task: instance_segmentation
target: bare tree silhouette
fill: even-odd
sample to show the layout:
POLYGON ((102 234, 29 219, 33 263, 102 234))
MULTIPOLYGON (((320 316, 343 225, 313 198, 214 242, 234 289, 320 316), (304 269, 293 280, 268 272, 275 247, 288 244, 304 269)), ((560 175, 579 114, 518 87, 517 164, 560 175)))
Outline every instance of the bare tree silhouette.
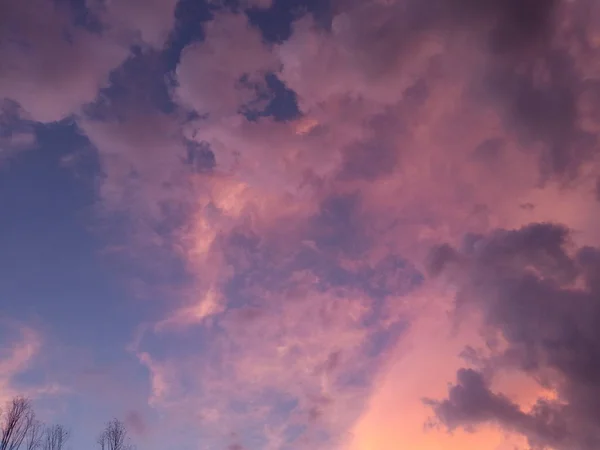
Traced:
POLYGON ((42 450, 63 450, 66 443, 71 433, 62 425, 55 424, 46 428, 44 433, 43 446, 42 450))
POLYGON ((34 418, 25 439, 24 446, 25 450, 37 450, 40 448, 45 431, 44 424, 38 420, 34 418))
POLYGON ((29 400, 23 397, 16 397, 9 402, 1 418, 0 433, 0 450, 19 450, 25 441, 28 446, 31 442, 35 449, 35 442, 41 426, 36 420, 34 411, 29 400), (25 439, 29 436, 33 436, 31 441, 25 439))
MULTIPOLYGON (((46 426, 36 418, 35 412, 29 399, 19 395, 7 403, 6 407, 0 410, 0 450, 65 450, 66 444, 70 437, 71 433, 65 426, 58 424, 46 426)), ((101 450, 135 450, 135 446, 131 442, 127 428, 123 422, 115 418, 107 423, 98 437, 97 442, 101 450)))
POLYGON ((134 450, 134 446, 130 441, 127 429, 123 422, 115 418, 108 422, 98 438, 97 442, 100 446, 100 450, 134 450))

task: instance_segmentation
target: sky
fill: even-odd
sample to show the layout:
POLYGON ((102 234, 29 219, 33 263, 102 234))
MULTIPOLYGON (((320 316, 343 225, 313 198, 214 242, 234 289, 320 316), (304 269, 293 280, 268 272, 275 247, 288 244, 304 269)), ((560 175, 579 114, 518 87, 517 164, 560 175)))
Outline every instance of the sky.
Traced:
POLYGON ((104 423, 115 416, 124 422, 139 450, 597 450, 600 446, 600 33, 600 3, 591 0, 0 0, 0 402, 27 395, 44 421, 62 423, 72 431, 69 449, 92 449, 104 423))

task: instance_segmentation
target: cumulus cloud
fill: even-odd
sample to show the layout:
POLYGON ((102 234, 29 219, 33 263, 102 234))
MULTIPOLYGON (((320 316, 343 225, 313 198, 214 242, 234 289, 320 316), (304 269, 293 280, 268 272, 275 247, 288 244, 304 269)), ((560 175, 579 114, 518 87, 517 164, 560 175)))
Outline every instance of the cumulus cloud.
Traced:
POLYGON ((450 389, 448 400, 432 403, 439 419, 450 427, 476 425, 482 422, 493 421, 526 435, 532 445, 545 445, 558 449, 590 449, 597 446, 600 438, 597 422, 597 361, 600 344, 597 320, 599 314, 598 249, 590 247, 577 248, 570 242, 568 230, 561 226, 549 224, 533 224, 515 231, 498 231, 485 236, 472 238, 463 252, 444 247, 435 251, 433 257, 435 272, 447 273, 457 286, 456 307, 460 310, 474 309, 484 315, 484 329, 504 343, 493 349, 485 364, 491 371, 514 370, 524 371, 555 392, 556 399, 540 399, 530 411, 521 411, 517 405, 501 394, 492 393, 481 374, 469 369, 459 370, 456 385, 450 389))
MULTIPOLYGON (((273 4, 275 0, 241 0, 240 3, 241 6, 247 8, 255 8, 266 9, 270 8, 273 4)), ((223 0, 210 0, 213 4, 222 6, 224 4, 223 0)))
MULTIPOLYGON (((508 430, 526 435, 530 444, 536 448, 540 447, 563 448, 568 438, 567 425, 560 413, 561 407, 557 407, 550 402, 543 400, 537 402, 530 413, 523 412, 519 405, 502 395, 491 392, 481 374, 471 369, 461 369, 457 374, 457 384, 450 389, 448 400, 441 402, 431 402, 438 417, 451 428, 469 423, 471 427, 487 422, 496 422, 508 430)), ((593 448, 593 440, 588 443, 570 443, 568 448, 593 448)))
POLYGON ((106 181, 101 186, 100 194, 107 208, 117 210, 138 209, 140 216, 162 218, 161 205, 168 203, 170 195, 178 195, 174 192, 180 188, 179 184, 172 181, 184 171, 182 160, 185 155, 185 147, 183 141, 178 134, 178 125, 167 116, 159 113, 141 114, 134 114, 125 121, 111 120, 83 120, 79 122, 82 129, 99 152, 106 181))
POLYGON ((175 24, 175 10, 178 0, 153 0, 149 1, 137 0, 93 0, 89 3, 93 12, 97 14, 103 22, 124 39, 136 43, 143 43, 159 49, 164 46, 175 24))
POLYGON ((470 80, 471 86, 466 95, 475 97, 480 104, 494 105, 501 111, 506 122, 528 146, 535 142, 542 146, 541 161, 544 172, 570 174, 591 156, 595 135, 582 126, 580 105, 590 93, 589 67, 581 65, 582 46, 594 45, 588 36, 581 36, 583 42, 572 33, 577 29, 592 30, 587 14, 592 6, 586 2, 528 1, 524 2, 498 1, 475 2, 441 0, 423 2, 401 1, 379 2, 337 2, 331 32, 317 29, 306 20, 297 23, 294 34, 279 50, 283 64, 282 77, 298 93, 301 107, 306 110, 332 96, 347 95, 366 97, 384 104, 395 103, 409 87, 432 72, 446 79, 453 75, 470 80), (459 67, 449 65, 458 59, 463 63, 459 67))
POLYGON ((83 7, 84 23, 77 23, 75 15, 65 2, 49 2, 41 0, 26 0, 17 4, 5 0, 0 6, 2 13, 2 44, 0 48, 0 57, 5 63, 0 74, 1 81, 0 98, 16 101, 30 119, 42 122, 54 122, 81 112, 82 106, 95 100, 99 90, 109 85, 109 74, 127 59, 132 44, 139 43, 162 49, 175 23, 175 0, 158 0, 151 3, 133 0, 112 2, 94 1, 83 7))
POLYGON ((20 2, 3 1, 0 7, 2 14, 2 43, 0 47, 0 57, 4 62, 0 75, 2 82, 0 98, 8 98, 18 103, 33 120, 45 122, 57 121, 77 112, 84 103, 94 100, 99 88, 107 84, 110 71, 121 63, 127 55, 127 49, 109 39, 90 32, 83 28, 74 26, 68 12, 57 3, 35 0, 20 2))
MULTIPOLYGON (((16 38, 0 46, 15 55, 15 71, 6 74, 5 93, 34 120, 53 122, 81 110, 76 122, 98 152, 102 173, 98 196, 104 211, 127 215, 136 228, 135 238, 167 251, 147 259, 164 267, 175 258, 184 275, 129 347, 149 373, 151 406, 190 422, 212 443, 229 443, 231 430, 239 432, 239 445, 328 447, 344 443, 357 423, 356 448, 417 446, 491 448, 504 438, 488 429, 473 441, 462 435, 455 441, 422 437, 423 395, 439 420, 452 429, 478 429, 491 423, 530 440, 530 444, 584 450, 598 445, 595 421, 598 295, 598 163, 596 155, 598 74, 592 55, 600 42, 592 29, 597 8, 590 1, 333 0, 331 24, 306 15, 295 21, 290 39, 270 44, 245 13, 219 10, 202 26, 203 38, 185 44, 171 74, 162 52, 174 23, 174 1, 100 3, 94 10, 106 28, 101 35, 72 25, 64 12, 44 3, 49 20, 41 27, 36 0, 28 0, 8 14, 22 27, 2 27, 30 43, 32 52, 19 52, 16 38), (502 377, 510 371, 538 381, 542 388, 556 393, 529 405, 505 392, 502 377), (276 95, 265 77, 274 76, 295 94, 299 116, 286 120, 269 116, 269 103, 276 95), (446 313, 448 292, 436 292, 434 278, 457 296, 452 306, 462 321, 473 311, 484 319, 480 334, 474 329, 454 340, 446 313), (388 437, 399 427, 380 417, 401 407, 385 403, 396 396, 409 404, 419 420, 397 413, 415 429, 401 429, 410 438, 376 441, 380 424, 388 437), (473 367, 459 368, 458 354, 465 345, 473 367), (438 388, 456 377, 446 400, 438 388), (142 45, 133 55, 123 42, 142 45), (425 283, 425 296, 411 295, 425 283)), ((242 8, 269 8, 272 2, 241 2, 242 8)), ((133 410, 128 421, 142 432, 145 428, 133 410)))
POLYGON ((233 115, 241 108, 256 100, 265 87, 264 75, 277 68, 275 59, 261 38, 260 31, 250 25, 246 16, 242 14, 221 13, 206 25, 205 31, 206 37, 204 41, 191 44, 183 50, 180 63, 177 69, 177 78, 178 86, 176 93, 178 100, 201 114, 233 115))
MULTIPOLYGON (((311 416, 318 421, 309 427, 339 437, 358 417, 340 413, 341 405, 364 407, 373 380, 366 376, 360 390, 344 383, 336 384, 318 368, 337 366, 347 379, 361 378, 361 366, 380 367, 379 356, 369 359, 367 348, 388 349, 396 340, 385 341, 386 327, 401 327, 403 314, 417 306, 404 303, 404 296, 420 282, 418 269, 429 246, 447 240, 451 242, 431 259, 430 269, 451 279, 470 265, 469 256, 455 247, 466 232, 465 249, 479 248, 479 239, 495 227, 518 228, 534 220, 560 220, 585 230, 586 239, 591 237, 594 214, 581 208, 594 194, 597 168, 586 139, 597 132, 584 120, 592 111, 578 106, 590 68, 583 66, 569 38, 581 21, 582 4, 528 2, 524 9, 511 2, 371 2, 337 2, 330 30, 307 16, 297 21, 290 39, 270 47, 242 15, 219 15, 205 26, 206 39, 185 48, 176 76, 175 102, 200 116, 184 125, 184 135, 215 155, 210 170, 198 172, 187 226, 179 229, 180 252, 194 280, 181 301, 144 337, 150 341, 156 336, 199 336, 197 341, 214 343, 214 348, 198 350, 214 355, 207 360, 185 351, 170 357, 155 353, 143 338, 136 351, 159 382, 152 403, 172 410, 178 405, 189 413, 244 428, 244 423, 269 423, 261 438, 282 443, 293 431, 279 420, 286 416, 295 427, 311 416), (235 113, 260 96, 265 73, 273 71, 296 94, 302 118, 285 122, 262 117, 250 119, 235 113), (340 326, 323 325, 311 314, 340 299, 355 299, 359 326, 340 311, 340 326), (565 206, 578 201, 575 215, 549 206, 559 198, 565 206), (251 413, 231 397, 261 405, 251 413), (346 344, 336 344, 338 336, 349 336, 346 344), (237 41, 245 54, 230 49, 237 41), (313 347, 311 335, 323 336, 313 347), (210 391, 227 393, 212 399, 210 391), (327 398, 325 386, 335 393, 327 398)), ((548 412, 540 406, 535 417, 515 400, 493 392, 489 381, 475 371, 461 373, 461 382, 477 383, 475 394, 484 400, 479 410, 488 418, 498 410, 508 420, 510 431, 540 443, 546 430, 536 422, 548 412)), ((539 264, 556 283, 575 283, 576 265, 555 232, 532 227, 534 241, 559 239, 546 256, 530 245, 527 231, 499 246, 508 256, 523 250, 530 260, 524 267, 539 264)), ((440 416, 449 416, 455 405, 438 402, 440 416)), ((503 273, 506 262, 497 262, 490 274, 503 273)))

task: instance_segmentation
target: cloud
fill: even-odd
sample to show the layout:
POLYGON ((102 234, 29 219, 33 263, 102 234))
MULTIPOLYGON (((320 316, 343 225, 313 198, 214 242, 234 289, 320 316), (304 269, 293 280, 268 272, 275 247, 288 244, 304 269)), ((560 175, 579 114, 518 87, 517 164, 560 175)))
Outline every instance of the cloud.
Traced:
POLYGON ((479 373, 467 369, 459 371, 457 384, 451 388, 448 400, 433 403, 438 418, 450 427, 475 425, 482 422, 493 421, 526 435, 532 445, 546 445, 558 449, 568 448, 587 449, 597 446, 600 435, 596 422, 597 368, 595 363, 600 345, 596 322, 598 315, 598 249, 591 247, 577 248, 571 243, 569 230, 559 225, 533 224, 514 231, 496 231, 486 236, 472 239, 465 251, 436 250, 437 259, 436 270, 446 273, 457 287, 456 309, 465 311, 476 310, 484 316, 484 332, 498 335, 506 344, 491 348, 492 355, 487 360, 491 371, 518 370, 529 374, 556 392, 556 400, 541 399, 529 412, 523 412, 513 402, 499 394, 492 394, 479 373))
MULTIPOLYGON (((589 60, 598 43, 591 31, 592 4, 585 2, 428 0, 364 1, 334 1, 331 25, 304 16, 295 21, 290 39, 269 45, 244 13, 220 9, 203 26, 204 38, 185 45, 173 73, 162 50, 169 45, 175 2, 115 2, 91 9, 105 27, 100 34, 71 24, 65 12, 48 7, 49 27, 42 41, 37 12, 22 5, 13 14, 34 50, 18 54, 26 75, 11 77, 40 91, 12 87, 5 92, 34 120, 53 121, 77 113, 76 122, 97 152, 102 171, 97 198, 105 220, 127 218, 131 227, 123 239, 145 264, 157 265, 156 274, 174 284, 151 309, 130 349, 148 373, 148 403, 163 415, 171 430, 187 427, 213 445, 230 445, 233 431, 237 447, 253 447, 448 448, 490 449, 524 441, 585 450, 595 439, 595 310, 599 211, 596 207, 598 168, 593 149, 597 133, 597 69, 589 60), (267 102, 276 95, 264 78, 275 74, 296 96, 301 114, 288 120, 268 115, 267 102), (422 427, 432 409, 442 423, 456 430, 454 437, 422 427), (37 65, 57 68, 55 77, 46 77, 37 65), (62 37, 63 26, 72 32, 72 41, 62 37), (141 47, 130 54, 131 42, 141 47)), ((130 425, 143 430, 132 407, 130 425)), ((242 7, 269 7, 269 3, 245 2, 242 7)))
POLYGON ((109 85, 109 75, 128 58, 131 44, 142 43, 158 49, 163 48, 175 23, 175 0, 158 0, 151 3, 132 0, 113 2, 91 1, 81 11, 83 23, 77 22, 75 12, 62 3, 51 3, 41 0, 25 0, 17 6, 5 0, 1 6, 3 20, 0 58, 11 63, 3 65, 0 75, 3 81, 0 98, 6 98, 18 103, 28 117, 35 121, 46 122, 56 122, 74 114, 79 114, 83 106, 95 100, 99 90, 109 85))
POLYGON ((106 208, 114 210, 135 209, 140 217, 159 219, 163 217, 160 206, 166 203, 183 186, 173 181, 178 177, 182 177, 185 173, 184 159, 186 152, 185 144, 179 133, 179 125, 170 117, 157 111, 134 112, 127 115, 127 120, 121 121, 110 118, 106 120, 80 120, 78 124, 98 151, 105 179, 101 186, 100 195, 106 208))
POLYGON ((17 102, 32 120, 44 122, 55 122, 79 111, 80 106, 95 99, 99 88, 107 84, 109 72, 126 58, 128 51, 108 36, 100 36, 80 27, 74 26, 67 11, 55 3, 37 0, 27 0, 16 4, 4 0, 0 6, 2 13, 2 43, 0 47, 0 57, 4 62, 0 75, 3 81, 0 90, 0 98, 7 98, 17 102))
POLYGON ((517 424, 527 421, 526 415, 522 413, 517 405, 505 397, 491 393, 482 374, 470 369, 460 369, 457 373, 457 384, 451 388, 448 400, 440 403, 433 402, 436 413, 450 428, 454 428, 453 423, 476 423, 496 420, 508 426, 523 428, 517 424))
POLYGON ((93 0, 90 4, 92 11, 99 16, 100 20, 124 38, 133 42, 141 42, 159 49, 164 46, 175 24, 175 10, 178 0, 153 0, 149 1, 135 0, 113 1, 104 2, 100 0, 93 0))
MULTIPOLYGON (((17 384, 15 379, 29 368, 38 354, 42 346, 41 336, 33 329, 3 320, 3 331, 6 330, 6 335, 3 334, 6 343, 3 347, 0 356, 0 403, 4 404, 14 396, 19 394, 23 395, 22 387, 17 384)), ((30 385, 25 390, 26 394, 36 392, 30 385)))
MULTIPOLYGON (((404 307, 410 325, 395 348, 388 353, 384 367, 373 386, 369 399, 360 417, 353 426, 343 448, 352 449, 375 449, 390 450, 400 448, 429 448, 439 450, 479 449, 500 450, 512 450, 525 447, 526 441, 513 433, 496 430, 492 425, 483 423, 478 426, 476 432, 469 432, 459 427, 448 433, 445 429, 429 426, 431 408, 422 401, 424 397, 441 398, 447 391, 448 382, 454 379, 456 372, 465 362, 460 356, 461 350, 468 344, 476 346, 485 342, 477 333, 477 320, 465 321, 459 329, 448 318, 448 311, 451 304, 451 293, 430 284, 426 284, 406 296, 404 307)), ((527 404, 531 395, 537 398, 540 393, 536 382, 520 374, 512 379, 498 377, 493 386, 508 392, 521 404, 527 404)))
POLYGON ((220 303, 218 296, 219 295, 214 288, 210 288, 205 296, 199 300, 196 304, 176 310, 172 315, 156 324, 157 331, 170 328, 181 328, 187 326, 199 324, 210 317, 223 311, 223 307, 220 303))
POLYGON ((14 102, 6 101, 0 101, 0 122, 3 130, 0 134, 0 159, 6 158, 21 151, 31 149, 36 146, 36 136, 31 124, 21 118, 18 106, 14 102))
MULTIPOLYGON (((247 8, 251 8, 268 9, 272 7, 274 0, 241 0, 239 3, 242 7, 247 8)), ((224 2, 221 0, 209 0, 216 5, 222 6, 224 2)))
POLYGON ((400 318, 390 318, 388 326, 365 327, 364 322, 373 312, 374 304, 359 292, 340 289, 319 291, 312 287, 313 278, 308 275, 296 274, 296 279, 281 290, 262 289, 259 284, 253 285, 252 305, 230 308, 194 334, 210 345, 201 352, 167 354, 151 362, 143 352, 138 354, 152 370, 155 406, 174 412, 184 411, 189 420, 201 420, 203 439, 216 443, 226 439, 230 429, 244 436, 250 435, 266 446, 277 447, 278 440, 286 441, 296 435, 307 445, 319 446, 338 443, 358 413, 386 347, 385 342, 377 343, 386 333, 390 333, 390 345, 398 335, 392 324, 400 318))
POLYGON ((246 0, 246 4, 251 7, 255 7, 259 8, 266 9, 270 8, 273 4, 274 0, 246 0))
MULTIPOLYGON (((416 445, 461 443, 477 448, 512 441, 490 427, 471 440, 465 433, 451 443, 439 433, 430 439, 421 430, 428 411, 419 398, 443 396, 445 385, 460 367, 459 350, 481 338, 474 332, 447 349, 451 371, 434 370, 429 384, 415 380, 411 388, 390 382, 380 389, 373 381, 404 328, 415 328, 413 361, 440 359, 442 337, 429 346, 426 333, 418 334, 420 309, 406 296, 415 288, 427 249, 445 240, 452 244, 432 261, 445 278, 460 271, 469 260, 457 247, 466 233, 465 249, 494 227, 518 228, 535 220, 562 220, 591 241, 594 213, 583 208, 593 195, 596 166, 584 153, 569 153, 585 121, 568 108, 564 117, 558 112, 570 104, 587 70, 575 63, 573 78, 550 65, 553 81, 540 89, 528 55, 546 65, 554 51, 572 54, 560 41, 573 24, 557 21, 559 8, 531 3, 530 15, 506 3, 439 2, 437 9, 410 2, 347 2, 339 6, 330 31, 306 17, 297 21, 291 38, 270 48, 242 16, 220 15, 206 26, 206 40, 187 47, 177 71, 176 103, 199 114, 184 125, 184 135, 214 155, 214 165, 193 175, 195 188, 177 248, 193 281, 141 340, 137 352, 157 380, 152 402, 159 408, 223 426, 211 430, 222 438, 231 429, 241 430, 267 446, 298 439, 298 445, 319 445, 317 436, 331 436, 330 444, 342 442, 355 423, 369 423, 378 407, 367 404, 371 394, 381 400, 390 392, 406 401, 419 419, 403 429, 416 445), (295 121, 278 121, 268 117, 248 118, 236 112, 257 93, 239 81, 246 73, 261 85, 264 73, 279 69, 278 77, 297 94, 302 117, 295 121), (317 310, 343 303, 333 323, 321 324, 317 310), (157 335, 171 343, 171 355, 152 348, 157 335), (231 42, 243 42, 247 59, 228 49, 231 42), (521 110, 520 96, 527 94, 537 111, 521 110), (563 160, 544 167, 555 150, 563 160), (194 351, 179 342, 197 342, 194 351), (333 366, 335 375, 322 374, 333 366)), ((505 252, 522 250, 562 281, 570 255, 562 256, 560 242, 553 249, 556 267, 525 245, 529 238, 524 236, 505 252)), ((516 416, 528 413, 523 400, 490 393, 488 411, 499 405, 516 416)), ((557 239, 550 231, 538 239, 557 239)), ((429 368, 422 362, 417 377, 429 368)), ((518 435, 528 428, 509 428, 518 435)), ((387 442, 404 443, 396 435, 387 442)))
POLYGON ((220 13, 204 27, 206 36, 204 41, 191 44, 183 50, 176 74, 178 85, 176 92, 177 99, 183 104, 192 108, 200 114, 233 115, 241 108, 250 104, 266 89, 264 77, 266 73, 277 68, 275 59, 262 39, 259 31, 250 25, 246 16, 242 14, 220 13))
MULTIPOLYGON (((448 400, 441 402, 430 402, 440 420, 451 428, 468 423, 472 426, 487 422, 497 422, 508 430, 517 432, 528 436, 530 445, 555 448, 563 448, 568 438, 567 425, 560 413, 560 408, 545 400, 538 401, 529 415, 522 411, 518 405, 502 395, 491 392, 482 375, 471 369, 460 369, 457 374, 457 384, 450 389, 448 400)), ((592 448, 593 440, 588 443, 568 444, 580 448, 592 448)))
POLYGON ((581 44, 573 38, 572 29, 594 29, 586 17, 587 2, 529 1, 525 2, 501 1, 471 2, 465 1, 434 0, 426 2, 399 1, 337 2, 331 33, 319 29, 307 19, 296 23, 295 34, 278 49, 283 65, 282 79, 298 93, 301 108, 306 111, 332 97, 349 95, 372 99, 383 104, 394 103, 412 85, 430 72, 447 79, 454 74, 469 80, 471 88, 464 94, 482 104, 500 108, 507 126, 514 130, 526 146, 536 143, 541 146, 540 163, 545 174, 561 174, 569 176, 591 157, 596 132, 591 133, 582 126, 583 115, 578 104, 589 94, 588 69, 581 64, 578 48, 581 44), (461 59, 462 65, 451 68, 448 63, 461 59))

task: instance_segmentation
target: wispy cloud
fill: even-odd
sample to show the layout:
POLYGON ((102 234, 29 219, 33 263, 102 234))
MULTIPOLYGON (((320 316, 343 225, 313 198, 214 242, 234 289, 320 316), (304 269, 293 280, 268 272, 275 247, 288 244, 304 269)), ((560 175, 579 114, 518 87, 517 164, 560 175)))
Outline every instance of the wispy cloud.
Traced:
MULTIPOLYGON (((0 396, 0 403, 4 404, 7 401, 13 396, 21 393, 22 386, 18 386, 16 382, 16 378, 32 366, 42 346, 42 341, 41 337, 37 332, 30 328, 5 319, 3 321, 3 331, 2 335, 3 341, 9 343, 4 345, 0 354, 0 390, 2 394, 0 396)), ((32 391, 31 387, 25 387, 26 392, 32 391)))

